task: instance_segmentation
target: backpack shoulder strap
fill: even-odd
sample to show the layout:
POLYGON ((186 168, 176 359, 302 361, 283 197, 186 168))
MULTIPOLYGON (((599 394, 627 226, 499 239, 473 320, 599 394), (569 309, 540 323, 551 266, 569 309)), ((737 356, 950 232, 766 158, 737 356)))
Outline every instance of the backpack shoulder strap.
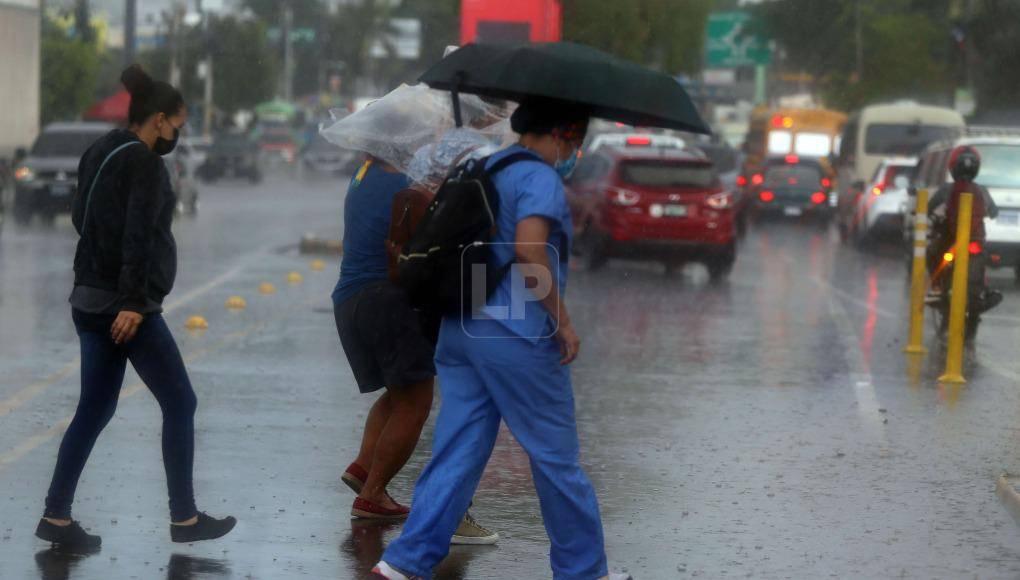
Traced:
POLYGON ((141 143, 137 141, 130 141, 119 146, 109 153, 100 165, 93 179, 86 195, 81 232, 85 233, 88 220, 90 203, 92 198, 92 194, 95 188, 102 171, 110 160, 117 154, 128 147, 137 144, 141 143))
POLYGON ((496 162, 485 171, 490 175, 494 175, 509 166, 518 162, 528 160, 537 161, 541 161, 537 154, 530 152, 517 152, 506 156, 496 162))

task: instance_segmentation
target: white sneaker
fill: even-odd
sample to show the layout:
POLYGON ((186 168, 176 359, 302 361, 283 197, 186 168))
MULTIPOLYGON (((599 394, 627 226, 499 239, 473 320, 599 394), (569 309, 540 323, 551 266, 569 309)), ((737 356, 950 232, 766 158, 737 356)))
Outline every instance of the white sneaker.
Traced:
POLYGON ((610 573, 610 574, 601 578, 600 580, 633 580, 633 578, 630 574, 624 573, 610 573))
POLYGON ((499 534, 491 531, 478 524, 468 512, 464 517, 451 539, 451 545, 492 545, 497 543, 499 539, 499 534))
POLYGON ((392 567, 384 561, 380 561, 372 570, 372 577, 377 578, 384 578, 388 580, 421 580, 416 577, 410 577, 405 575, 392 567))

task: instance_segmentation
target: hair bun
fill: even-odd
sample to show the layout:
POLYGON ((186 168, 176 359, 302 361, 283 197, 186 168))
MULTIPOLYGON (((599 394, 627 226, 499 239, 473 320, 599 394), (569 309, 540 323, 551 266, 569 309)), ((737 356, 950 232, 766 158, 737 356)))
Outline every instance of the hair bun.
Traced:
POLYGON ((146 94, 151 92, 154 86, 154 80, 137 64, 133 64, 124 70, 121 75, 120 80, 132 96, 146 94))

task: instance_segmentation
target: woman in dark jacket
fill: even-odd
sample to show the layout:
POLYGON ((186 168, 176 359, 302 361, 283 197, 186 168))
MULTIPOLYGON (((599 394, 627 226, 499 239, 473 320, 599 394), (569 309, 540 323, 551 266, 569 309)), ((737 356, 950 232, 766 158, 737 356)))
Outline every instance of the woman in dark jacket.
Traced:
POLYGON ((72 205, 72 220, 80 236, 74 261, 75 282, 70 298, 73 320, 81 343, 81 394, 76 413, 62 441, 43 516, 36 531, 37 537, 68 548, 99 548, 101 537, 86 533, 70 514, 77 482, 99 434, 113 416, 128 360, 155 396, 163 412, 162 449, 168 483, 172 541, 187 542, 218 538, 229 532, 237 522, 231 517, 218 520, 196 510, 192 482, 196 398, 174 339, 162 316, 162 300, 171 291, 176 273, 176 246, 171 230, 175 199, 161 156, 172 152, 188 115, 180 92, 168 84, 152 80, 137 64, 124 71, 121 80, 130 93, 129 128, 112 131, 89 148, 80 161, 78 190, 72 205))

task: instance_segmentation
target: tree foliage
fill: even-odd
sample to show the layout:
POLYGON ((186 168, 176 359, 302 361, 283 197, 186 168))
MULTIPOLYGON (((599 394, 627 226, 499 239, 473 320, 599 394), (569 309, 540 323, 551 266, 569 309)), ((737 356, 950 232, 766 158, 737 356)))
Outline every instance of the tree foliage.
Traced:
POLYGON ((972 71, 979 107, 984 110, 1017 109, 1020 90, 1020 71, 1012 60, 1020 51, 1020 39, 1015 26, 1006 23, 1020 22, 1020 4, 1014 0, 983 0, 978 3, 970 22, 965 23, 968 42, 972 42, 976 52, 972 71))
POLYGON ((41 85, 40 89, 41 101, 41 119, 44 124, 60 120, 72 120, 78 118, 81 114, 93 101, 97 77, 101 63, 100 53, 95 44, 69 35, 67 30, 58 26, 48 18, 44 18, 42 25, 41 40, 41 85))
MULTIPOLYGON (((279 62, 268 42, 265 24, 257 20, 243 20, 232 17, 213 17, 210 21, 208 38, 200 26, 186 30, 179 43, 178 64, 182 73, 180 90, 189 104, 200 104, 204 96, 204 80, 198 76, 199 63, 205 59, 207 45, 214 55, 213 77, 214 103, 220 111, 229 114, 252 107, 276 96, 279 62)), ((165 46, 145 53, 140 58, 156 77, 166 79, 170 77, 171 56, 169 47, 165 46)))
POLYGON ((783 0, 761 4, 760 9, 767 35, 775 39, 784 56, 777 65, 791 72, 805 71, 817 78, 817 87, 827 105, 850 111, 873 101, 907 97, 942 103, 949 101, 952 88, 952 67, 949 57, 949 24, 947 16, 948 0, 826 0, 783 0), (856 32, 859 16, 861 35, 861 66, 858 72, 856 32))
POLYGON ((626 59, 655 66, 670 74, 698 72, 701 68, 706 18, 713 5, 712 0, 632 0, 624 2, 617 0, 563 0, 564 38, 596 47, 626 59))

